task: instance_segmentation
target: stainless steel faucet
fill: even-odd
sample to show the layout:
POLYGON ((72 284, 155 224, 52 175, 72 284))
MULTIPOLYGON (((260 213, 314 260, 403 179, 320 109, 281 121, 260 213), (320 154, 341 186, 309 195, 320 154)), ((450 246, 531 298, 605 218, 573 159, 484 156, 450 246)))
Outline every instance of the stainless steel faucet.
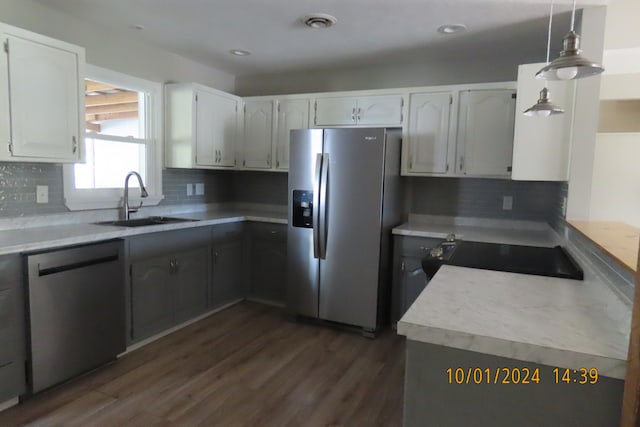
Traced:
POLYGON ((134 171, 130 171, 126 176, 124 186, 124 195, 123 216, 125 220, 130 220, 130 214, 137 212, 142 205, 142 200, 138 207, 132 208, 129 207, 129 189, 128 185, 129 179, 133 174, 138 180, 141 191, 141 198, 145 198, 148 197, 148 193, 145 188, 140 174, 134 171))

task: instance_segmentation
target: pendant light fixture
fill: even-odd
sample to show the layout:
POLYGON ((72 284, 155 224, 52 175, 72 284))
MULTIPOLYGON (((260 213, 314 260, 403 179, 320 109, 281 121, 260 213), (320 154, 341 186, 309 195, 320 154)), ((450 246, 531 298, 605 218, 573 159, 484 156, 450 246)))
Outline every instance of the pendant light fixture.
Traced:
MULTIPOLYGON (((564 110, 551 102, 549 89, 547 87, 547 81, 544 82, 544 87, 540 92, 540 97, 536 104, 524 111, 523 115, 530 116, 539 116, 544 117, 564 113, 564 110)), ((551 0, 549 16, 548 35, 547 46, 546 63, 549 64, 550 54, 551 31, 552 27, 554 0, 551 0)))
POLYGON ((573 0, 573 4, 571 20, 571 27, 570 32, 563 38, 563 50, 561 51, 560 56, 540 70, 536 75, 537 78, 541 78, 547 80, 568 80, 587 77, 602 73, 604 69, 600 64, 593 62, 585 58, 581 55, 580 42, 580 36, 574 31, 575 23, 576 0, 573 0))

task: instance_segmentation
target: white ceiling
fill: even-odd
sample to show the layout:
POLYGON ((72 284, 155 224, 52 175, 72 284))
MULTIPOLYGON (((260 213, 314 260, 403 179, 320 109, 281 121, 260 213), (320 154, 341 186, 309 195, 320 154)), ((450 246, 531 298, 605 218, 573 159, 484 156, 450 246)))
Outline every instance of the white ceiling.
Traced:
MULTIPOLYGON (((323 68, 360 66, 396 61, 401 62, 449 58, 462 56, 471 58, 509 56, 525 59, 544 58, 549 1, 536 0, 244 0, 36 0, 84 20, 118 31, 129 31, 131 36, 191 59, 237 75, 246 75, 323 68), (328 29, 311 29, 304 26, 299 18, 314 11, 328 13, 338 18, 337 25, 328 29), (437 27, 449 23, 463 23, 469 30, 461 35, 446 36, 436 32, 437 27), (249 57, 236 57, 229 54, 229 49, 243 49, 253 52, 249 57), (138 24, 146 28, 141 31, 129 28, 138 24)), ((568 14, 564 14, 554 26, 560 38, 568 29, 568 14)), ((555 12, 568 12, 571 8, 571 0, 556 0, 555 12)), ((606 4, 608 0, 580 0, 577 7, 606 4)))

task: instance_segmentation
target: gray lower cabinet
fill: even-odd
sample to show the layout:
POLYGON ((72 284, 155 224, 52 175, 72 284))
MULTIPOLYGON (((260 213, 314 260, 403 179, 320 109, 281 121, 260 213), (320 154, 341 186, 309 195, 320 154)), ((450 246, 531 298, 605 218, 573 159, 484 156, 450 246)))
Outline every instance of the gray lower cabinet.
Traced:
POLYGON ((248 268, 250 272, 249 289, 249 298, 279 304, 284 304, 286 295, 287 225, 264 223, 249 223, 250 233, 250 243, 249 264, 248 268))
POLYGON ((427 285, 428 281, 421 267, 421 261, 429 249, 437 245, 445 239, 432 238, 414 237, 394 235, 394 266, 392 288, 392 322, 394 326, 413 303, 427 285))
POLYGON ((26 391, 25 367, 26 355, 26 340, 24 318, 24 294, 22 276, 22 258, 18 255, 8 255, 0 257, 0 402, 4 401, 22 394, 26 391))
POLYGON ((156 233, 135 237, 128 240, 128 258, 130 277, 129 295, 131 308, 129 328, 130 332, 129 341, 134 342, 143 339, 204 312, 208 306, 210 238, 208 228, 204 234, 202 228, 156 233))
POLYGON ((245 223, 229 223, 212 227, 212 274, 210 298, 210 305, 215 308, 246 297, 246 283, 247 277, 245 265, 246 249, 247 244, 244 231, 245 223))

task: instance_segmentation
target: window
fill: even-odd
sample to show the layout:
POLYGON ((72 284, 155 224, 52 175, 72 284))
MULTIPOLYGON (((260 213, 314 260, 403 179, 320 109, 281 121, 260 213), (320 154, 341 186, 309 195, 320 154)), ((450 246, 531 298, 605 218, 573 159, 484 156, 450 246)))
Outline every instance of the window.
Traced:
MULTIPOLYGON (((150 197, 144 199, 144 205, 156 205, 162 200, 161 175, 161 84, 136 78, 101 68, 87 65, 87 71, 85 103, 85 138, 84 151, 86 163, 64 166, 64 181, 65 203, 72 210, 107 208, 121 207, 125 175, 130 171, 137 171, 142 177, 150 197)), ((129 183, 131 200, 136 204, 140 194, 137 180, 131 179, 129 183)))

